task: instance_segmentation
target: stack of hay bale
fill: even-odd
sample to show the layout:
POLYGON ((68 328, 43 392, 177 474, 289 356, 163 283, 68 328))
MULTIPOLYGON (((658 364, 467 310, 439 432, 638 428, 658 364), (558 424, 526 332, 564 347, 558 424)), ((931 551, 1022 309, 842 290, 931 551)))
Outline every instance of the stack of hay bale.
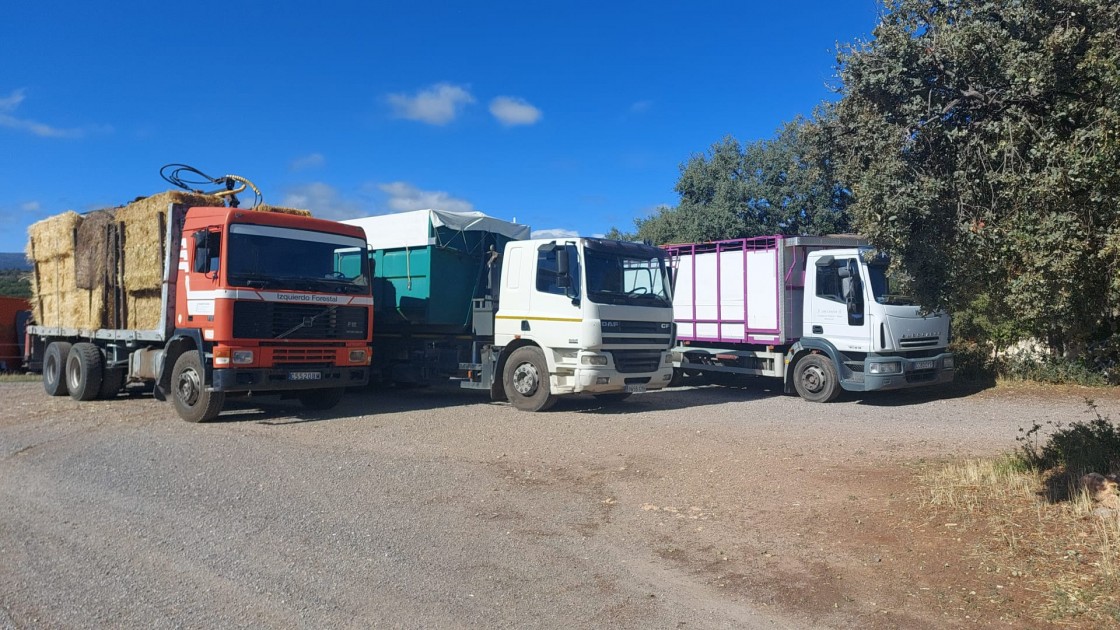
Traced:
MULTIPOLYGON (((40 221, 29 227, 28 258, 35 264, 32 279, 32 304, 34 321, 41 326, 82 329, 117 328, 152 330, 159 328, 167 230, 167 210, 172 203, 193 207, 222 207, 225 201, 219 196, 175 191, 170 191, 137 200, 122 207, 100 210, 83 215, 70 211, 40 221)), ((311 216, 309 211, 261 205, 253 210, 311 216)))

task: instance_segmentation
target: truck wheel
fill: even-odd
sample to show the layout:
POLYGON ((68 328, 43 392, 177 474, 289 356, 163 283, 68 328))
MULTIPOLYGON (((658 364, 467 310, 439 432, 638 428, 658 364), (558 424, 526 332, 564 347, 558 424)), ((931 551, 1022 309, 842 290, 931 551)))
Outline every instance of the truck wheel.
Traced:
POLYGON ((632 395, 630 392, 616 392, 612 393, 594 394, 594 398, 605 404, 610 404, 624 401, 632 395))
POLYGON ((798 361, 794 369, 794 386, 799 395, 806 400, 812 402, 830 402, 839 396, 841 390, 835 368, 832 362, 828 357, 817 354, 810 354, 798 361))
POLYGON ((224 404, 225 393, 209 391, 204 387, 204 374, 199 353, 195 351, 188 351, 179 356, 174 365, 171 381, 173 404, 179 416, 189 422, 201 422, 211 420, 218 416, 224 404))
POLYGON ((111 369, 103 369, 102 385, 98 393, 98 399, 113 399, 117 396, 124 385, 125 379, 125 370, 122 368, 115 368, 111 369))
POLYGON ((67 387, 71 398, 80 401, 88 401, 97 398, 103 379, 103 358, 99 349, 91 343, 81 342, 72 346, 67 356, 65 374, 67 387))
POLYGON ((45 353, 42 371, 42 376, 44 388, 47 394, 51 396, 64 396, 68 394, 65 376, 65 366, 71 347, 69 342, 56 341, 49 344, 45 353))
POLYGON ((340 387, 336 388, 329 388, 305 390, 298 392, 297 397, 303 407, 313 410, 326 410, 334 408, 342 399, 345 392, 345 388, 340 387))
POLYGON ((556 402, 556 397, 550 394, 550 381, 545 358, 539 348, 532 346, 524 346, 513 351, 506 363, 503 373, 503 386, 510 401, 517 409, 534 412, 546 410, 556 402))
POLYGON ((686 378, 683 368, 674 368, 670 382, 668 383, 668 387, 679 387, 683 385, 686 378))

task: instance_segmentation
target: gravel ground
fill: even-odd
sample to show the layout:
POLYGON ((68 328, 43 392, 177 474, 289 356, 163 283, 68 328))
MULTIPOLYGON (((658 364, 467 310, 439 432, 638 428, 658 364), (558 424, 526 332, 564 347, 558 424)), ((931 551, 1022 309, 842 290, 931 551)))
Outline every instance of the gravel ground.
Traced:
MULTIPOLYGON (((162 627, 633 628, 937 627, 965 622, 888 586, 916 561, 888 556, 868 545, 882 532, 861 529, 860 513, 883 514, 908 492, 915 461, 997 453, 1014 447, 1018 427, 1085 418, 1085 404, 1075 391, 1037 395, 1014 391, 938 397, 930 392, 904 392, 816 405, 770 391, 764 384, 677 389, 640 395, 610 408, 580 397, 562 401, 549 413, 524 414, 474 393, 439 389, 356 393, 331 412, 312 413, 275 398, 233 402, 217 422, 197 426, 178 420, 170 406, 145 396, 82 403, 46 396, 38 383, 4 383, 0 385, 0 628, 162 627)), ((1100 412, 1120 418, 1117 401, 1100 401, 1100 412)))

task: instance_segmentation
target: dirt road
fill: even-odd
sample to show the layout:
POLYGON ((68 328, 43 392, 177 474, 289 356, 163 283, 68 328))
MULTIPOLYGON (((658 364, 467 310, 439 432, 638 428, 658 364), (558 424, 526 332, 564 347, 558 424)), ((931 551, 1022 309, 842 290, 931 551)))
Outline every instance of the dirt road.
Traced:
MULTIPOLYGON (((214 424, 194 425, 179 421, 169 406, 144 397, 82 403, 45 396, 37 383, 0 383, 0 628, 51 627, 657 628, 928 627, 999 625, 1001 620, 966 618, 939 582, 956 559, 889 526, 914 502, 913 473, 922 460, 993 453, 1013 448, 1017 429, 1039 421, 1084 419, 1085 404, 1076 395, 1040 397, 990 393, 939 399, 918 392, 815 405, 753 385, 737 388, 708 387, 643 394, 610 408, 585 398, 563 401, 550 413, 526 414, 471 393, 437 390, 353 394, 331 413, 307 413, 294 403, 271 400, 237 403, 214 424)), ((1115 402, 1101 401, 1101 412, 1120 416, 1115 402)))

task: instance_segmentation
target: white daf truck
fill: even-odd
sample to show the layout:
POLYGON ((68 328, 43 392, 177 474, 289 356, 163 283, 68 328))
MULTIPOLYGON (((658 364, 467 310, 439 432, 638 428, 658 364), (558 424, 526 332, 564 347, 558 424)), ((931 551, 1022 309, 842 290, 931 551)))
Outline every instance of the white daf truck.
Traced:
MULTIPOLYGON (((632 393, 664 388, 674 373, 670 358, 673 312, 664 250, 647 245, 593 238, 529 239, 529 227, 474 213, 422 210, 343 221, 364 228, 369 246, 374 307, 371 382, 415 385, 453 379, 462 387, 489 390, 494 400, 508 400, 520 410, 547 410, 560 395, 588 393, 606 402, 622 400, 632 393)), ((340 268, 347 274, 348 260, 340 268)))
POLYGON ((674 385, 687 382, 688 377, 716 373, 764 376, 782 379, 785 391, 815 402, 833 401, 843 390, 861 392, 946 384, 954 378, 954 356, 948 351, 950 319, 947 313, 928 313, 910 299, 893 293, 887 273, 890 257, 869 247, 862 239, 847 237, 797 237, 767 236, 707 243, 664 246, 674 269, 674 307, 678 345, 673 349, 674 385))

